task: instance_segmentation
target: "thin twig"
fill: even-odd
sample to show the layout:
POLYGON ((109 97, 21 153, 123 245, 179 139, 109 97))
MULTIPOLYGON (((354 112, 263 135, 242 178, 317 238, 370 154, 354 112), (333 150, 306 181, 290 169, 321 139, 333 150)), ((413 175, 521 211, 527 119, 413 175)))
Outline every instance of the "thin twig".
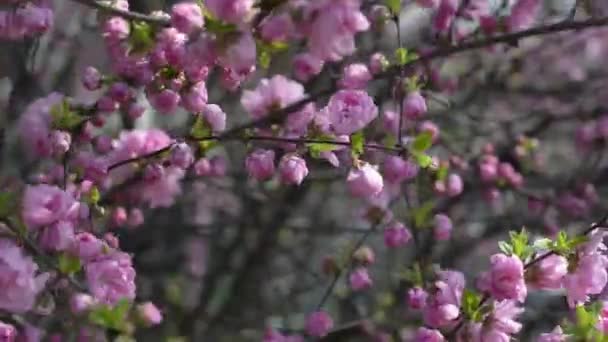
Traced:
POLYGON ((92 0, 71 0, 82 5, 99 10, 108 14, 116 15, 121 17, 125 19, 143 21, 153 24, 163 26, 169 26, 171 21, 166 18, 152 15, 147 15, 142 13, 125 10, 120 9, 104 3, 100 1, 92 0))

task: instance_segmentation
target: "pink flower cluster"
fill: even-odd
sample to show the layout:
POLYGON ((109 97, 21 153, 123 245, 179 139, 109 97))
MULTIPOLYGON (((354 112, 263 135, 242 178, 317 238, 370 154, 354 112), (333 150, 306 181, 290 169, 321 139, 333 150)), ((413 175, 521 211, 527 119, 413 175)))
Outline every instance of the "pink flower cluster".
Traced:
POLYGON ((52 1, 48 0, 19 0, 17 1, 8 1, 14 3, 8 5, 15 7, 10 9, 0 11, 0 38, 14 40, 37 36, 45 33, 51 29, 54 21, 54 14, 52 6, 52 1))

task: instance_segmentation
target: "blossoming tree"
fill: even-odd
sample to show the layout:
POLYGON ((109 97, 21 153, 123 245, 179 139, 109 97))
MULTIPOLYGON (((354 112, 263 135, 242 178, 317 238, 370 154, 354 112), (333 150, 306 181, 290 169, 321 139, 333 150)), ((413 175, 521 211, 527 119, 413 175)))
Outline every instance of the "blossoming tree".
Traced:
POLYGON ((608 341, 608 256, 604 239, 608 222, 608 207, 603 199, 608 183, 608 164, 604 159, 608 130, 605 56, 608 52, 608 9, 605 1, 475 0, 207 0, 161 4, 154 1, 100 0, 8 0, 0 4, 0 38, 4 47, 0 69, 4 84, 0 177, 0 341, 438 341, 608 341))

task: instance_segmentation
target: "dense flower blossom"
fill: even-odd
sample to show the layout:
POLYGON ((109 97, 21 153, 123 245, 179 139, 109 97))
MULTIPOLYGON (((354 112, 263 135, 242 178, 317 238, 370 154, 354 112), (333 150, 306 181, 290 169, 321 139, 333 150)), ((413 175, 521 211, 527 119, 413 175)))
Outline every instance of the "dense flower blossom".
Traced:
POLYGON ((322 337, 326 335, 333 327, 334 323, 331 317, 327 312, 323 311, 316 311, 311 314, 307 317, 306 324, 306 332, 310 335, 316 337, 322 337))
POLYGON ((608 265, 608 257, 595 253, 584 255, 578 260, 575 271, 565 276, 563 280, 563 285, 566 290, 568 302, 571 307, 575 306, 579 303, 583 303, 587 301, 590 295, 595 294, 599 294, 603 289, 608 281, 608 275, 606 268, 608 265))
POLYGON ((86 277, 88 285, 92 295, 100 302, 110 304, 114 304, 123 299, 133 299, 135 296, 135 285, 134 281, 135 275, 135 271, 133 268, 131 258, 128 254, 117 251, 110 251, 99 256, 95 259, 85 265, 86 277))
POLYGON ((447 240, 450 238, 453 227, 452 221, 447 215, 443 214, 436 214, 434 217, 434 227, 433 231, 434 237, 438 240, 442 241, 447 240))
POLYGON ((188 34, 192 32, 196 29, 201 29, 204 23, 204 18, 200 7, 197 3, 193 2, 185 2, 176 4, 172 7, 171 20, 172 25, 182 32, 188 34))
POLYGON ((511 7, 511 14, 507 17, 506 24, 508 29, 513 32, 518 31, 524 30, 531 27, 533 25, 537 15, 542 5, 541 1, 537 0, 519 0, 511 7))
POLYGON ((72 295, 70 299, 70 308, 72 313, 76 314, 80 314, 86 312, 94 306, 96 302, 94 298, 88 294, 84 293, 77 293, 72 295))
POLYGON ((495 254, 490 258, 491 264, 491 270, 483 274, 480 280, 480 286, 482 290, 489 292, 491 296, 497 300, 502 300, 509 299, 523 302, 527 295, 527 288, 524 279, 524 267, 522 261, 516 256, 508 256, 504 254, 495 254))
POLYGON ((195 113, 199 113, 203 111, 206 107, 208 99, 208 95, 206 86, 205 82, 201 81, 192 85, 181 97, 182 104, 185 109, 191 112, 195 113))
POLYGON ((442 342, 446 341, 440 331, 433 329, 429 329, 424 327, 420 327, 417 331, 415 336, 413 340, 415 342, 442 342))
POLYGON ((52 120, 51 115, 51 110, 57 105, 63 101, 63 95, 56 93, 52 93, 29 104, 20 118, 19 125, 19 130, 20 136, 29 153, 39 157, 48 157, 52 152, 51 127, 52 120))
POLYGON ((72 223, 68 221, 60 221, 42 229, 39 239, 40 246, 45 249, 51 251, 61 251, 66 250, 71 247, 74 240, 74 227, 72 223))
POLYGON ((241 23, 247 18, 248 14, 252 9, 255 2, 254 0, 206 0, 205 3, 206 8, 216 17, 224 21, 237 24, 241 23))
POLYGON ((250 176, 256 179, 261 181, 266 180, 272 177, 275 172, 275 154, 273 150, 265 150, 259 149, 254 151, 248 155, 245 161, 245 166, 247 171, 250 176))
POLYGON ((537 263, 527 272, 526 277, 529 283, 533 286, 540 289, 558 289, 561 287, 564 276, 568 274, 568 260, 564 257, 560 255, 551 255, 537 263))
POLYGON ((252 34, 248 33, 244 33, 239 36, 240 37, 227 47, 220 51, 218 58, 218 63, 226 69, 233 73, 236 78, 246 76, 255 71, 257 53, 255 40, 252 34))
POLYGON ((13 342, 15 339, 17 335, 17 331, 14 326, 11 325, 0 321, 0 341, 7 342, 13 342))
POLYGON ((248 90, 244 91, 241 100, 242 105, 253 118, 260 118, 265 116, 274 110, 278 110, 303 99, 305 95, 303 86, 297 82, 291 80, 281 75, 277 75, 269 79, 264 79, 260 81, 258 87, 254 90, 248 90))
POLYGON ((421 118, 427 111, 427 106, 425 98, 417 90, 408 94, 403 101, 403 111, 402 115, 406 118, 410 120, 416 120, 421 118))
POLYGON ((366 65, 361 63, 354 63, 346 66, 343 71, 342 77, 338 82, 341 88, 348 89, 364 89, 369 81, 372 79, 372 76, 368 69, 366 65))
POLYGON ((407 303, 410 308, 418 310, 424 308, 426 304, 426 301, 428 297, 428 293, 423 289, 419 287, 415 287, 408 290, 407 295, 407 303))
POLYGON ((376 118, 378 114, 378 109, 374 103, 372 98, 364 91, 358 90, 340 90, 331 97, 327 106, 324 110, 328 113, 329 120, 334 131, 338 134, 351 134, 363 128, 376 118))
POLYGON ((494 303, 493 310, 483 323, 473 323, 470 331, 472 334, 472 340, 476 342, 491 341, 510 341, 512 335, 516 334, 522 329, 522 324, 514 320, 519 315, 525 310, 521 307, 518 307, 515 301, 507 300, 494 303))
POLYGON ((372 286, 373 281, 372 280, 367 269, 368 268, 360 267, 352 271, 349 277, 349 282, 351 287, 354 291, 358 291, 366 289, 372 286))
POLYGON ((396 156, 388 156, 384 159, 383 170, 384 178, 390 183, 399 183, 415 178, 418 173, 419 169, 418 165, 412 161, 396 156))
POLYGON ((304 178, 308 175, 309 171, 306 164, 306 161, 302 158, 294 154, 285 154, 281 159, 279 163, 279 173, 281 181, 287 184, 291 184, 300 185, 304 178))
POLYGON ((438 279, 434 284, 434 288, 430 295, 426 305, 423 310, 423 317, 426 324, 432 327, 444 327, 454 322, 460 316, 460 305, 465 284, 465 280, 462 273, 455 271, 440 271, 438 275, 438 279))
POLYGON ((549 333, 545 333, 541 334, 537 340, 537 342, 566 342, 568 339, 568 335, 564 334, 560 326, 556 326, 553 331, 549 333))
POLYGON ((24 313, 32 309, 35 303, 37 296, 44 287, 49 277, 49 273, 38 274, 38 265, 34 263, 31 257, 26 255, 21 247, 17 246, 13 241, 5 239, 0 239, 0 289, 0 309, 15 313, 24 313))
POLYGON ((67 192, 55 186, 40 184, 41 185, 28 186, 23 196, 22 215, 25 224, 31 229, 37 228, 55 223, 60 221, 73 219, 77 213, 78 205, 73 196, 67 192))
POLYGON ((314 76, 319 74, 323 68, 324 63, 321 59, 314 55, 310 53, 303 53, 294 57, 293 62, 293 73, 295 78, 300 81, 305 82, 309 80, 314 76))
POLYGON ((356 197, 365 198, 370 198, 379 194, 383 190, 384 184, 383 179, 376 167, 366 163, 358 167, 351 169, 347 177, 346 183, 351 194, 356 197))
POLYGON ((218 105, 212 104, 208 104, 203 108, 202 113, 203 117, 210 127, 211 127, 212 131, 218 133, 224 131, 226 127, 226 115, 223 111, 218 105))
POLYGON ((384 233, 384 242, 386 246, 393 248, 402 246, 407 244, 411 239, 412 235, 408 228, 404 224, 400 222, 394 222, 385 228, 384 233))
POLYGON ((449 29, 453 22, 457 12, 460 0, 441 0, 436 14, 434 19, 433 26, 436 31, 441 32, 445 32, 449 29))
POLYGON ((144 323, 149 326, 157 325, 161 323, 163 318, 160 311, 154 304, 150 302, 146 302, 138 305, 137 310, 139 316, 144 323))

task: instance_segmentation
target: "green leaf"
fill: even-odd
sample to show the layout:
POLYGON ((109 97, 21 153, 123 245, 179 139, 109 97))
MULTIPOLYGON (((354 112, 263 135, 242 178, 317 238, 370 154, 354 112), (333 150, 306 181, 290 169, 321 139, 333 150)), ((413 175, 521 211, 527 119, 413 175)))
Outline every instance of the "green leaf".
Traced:
POLYGON ((402 66, 408 63, 408 53, 407 49, 401 47, 401 48, 396 49, 394 54, 395 56, 395 60, 396 64, 402 66))
POLYGON ((412 210, 415 226, 418 228, 423 228, 427 223, 430 219, 430 216, 435 206, 434 200, 429 200, 419 207, 412 210))
POLYGON ((391 11, 393 15, 399 15, 401 10, 401 0, 385 0, 386 5, 391 11))
POLYGON ((70 106, 67 100, 64 99, 61 103, 55 105, 50 109, 52 123, 51 124, 52 128, 59 130, 71 131, 82 124, 86 119, 85 117, 79 115, 75 112, 71 110, 70 106))
POLYGON ((432 141, 433 135, 429 132, 425 131, 417 135, 412 143, 412 147, 415 151, 422 152, 423 152, 429 149, 432 145, 432 141))
POLYGON ((132 305, 130 301, 126 299, 121 300, 113 307, 103 304, 98 306, 91 311, 88 317, 90 322, 105 328, 121 332, 125 332, 128 328, 128 323, 127 318, 132 305))
POLYGON ((0 218, 5 218, 12 214, 16 212, 17 206, 18 204, 17 195, 13 193, 9 192, 0 192, 0 218))
POLYGON ((449 166, 445 164, 443 166, 442 164, 437 172, 436 177, 438 181, 443 181, 447 178, 449 170, 449 166))
POLYGON ((522 260, 526 259, 532 253, 532 249, 529 245, 529 237, 527 231, 523 228, 519 233, 511 231, 510 233, 511 241, 511 245, 513 250, 512 254, 518 257, 522 260))
POLYGON ((363 131, 359 131, 351 135, 350 139, 351 141, 351 153, 355 156, 359 156, 364 153, 365 137, 363 131))
POLYGON ((416 160, 416 161, 421 168, 427 168, 432 165, 433 159, 429 156, 423 153, 416 151, 410 151, 416 160))
POLYGON ((262 50, 258 49, 258 53, 257 60, 259 65, 264 69, 268 69, 272 60, 272 57, 271 53, 267 50, 262 50))
POLYGON ((499 241, 498 244, 500 251, 507 255, 512 255, 513 253, 513 247, 508 242, 504 241, 499 241))
POLYGON ((142 53, 150 51, 154 46, 155 38, 154 40, 155 33, 152 26, 146 22, 140 21, 134 21, 131 23, 131 27, 130 34, 128 39, 130 46, 131 52, 142 53))
POLYGON ((212 135, 212 131, 202 115, 197 115, 194 123, 192 127, 190 132, 190 136, 195 139, 201 139, 209 137, 212 135))
POLYGON ((63 253, 58 256, 58 267, 61 273, 71 275, 80 271, 81 267, 81 263, 79 258, 66 253, 63 253))
POLYGON ((99 190, 97 187, 93 187, 89 193, 84 198, 87 203, 92 204, 94 205, 98 203, 101 198, 101 195, 99 190))
MULTIPOLYGON (((339 146, 335 144, 329 143, 323 143, 317 142, 315 143, 305 143, 308 149, 311 156, 315 158, 320 158, 320 154, 323 152, 328 152, 333 151, 339 148, 339 146)), ((310 138, 316 140, 321 140, 332 141, 336 138, 332 137, 334 136, 321 134, 310 138)))
POLYGON ((462 308, 463 312, 468 319, 477 322, 481 321, 482 317, 481 318, 479 312, 481 301, 481 295, 472 291, 473 290, 464 289, 462 297, 462 308))
POLYGON ((577 247, 584 243, 588 241, 588 236, 575 236, 571 239, 566 232, 562 230, 557 235, 554 241, 549 244, 549 249, 554 252, 558 254, 566 256, 574 252, 577 247))
POLYGON ((225 34, 237 32, 237 26, 233 24, 226 23, 216 19, 209 16, 205 19, 205 26, 206 30, 217 35, 225 35, 225 34))

